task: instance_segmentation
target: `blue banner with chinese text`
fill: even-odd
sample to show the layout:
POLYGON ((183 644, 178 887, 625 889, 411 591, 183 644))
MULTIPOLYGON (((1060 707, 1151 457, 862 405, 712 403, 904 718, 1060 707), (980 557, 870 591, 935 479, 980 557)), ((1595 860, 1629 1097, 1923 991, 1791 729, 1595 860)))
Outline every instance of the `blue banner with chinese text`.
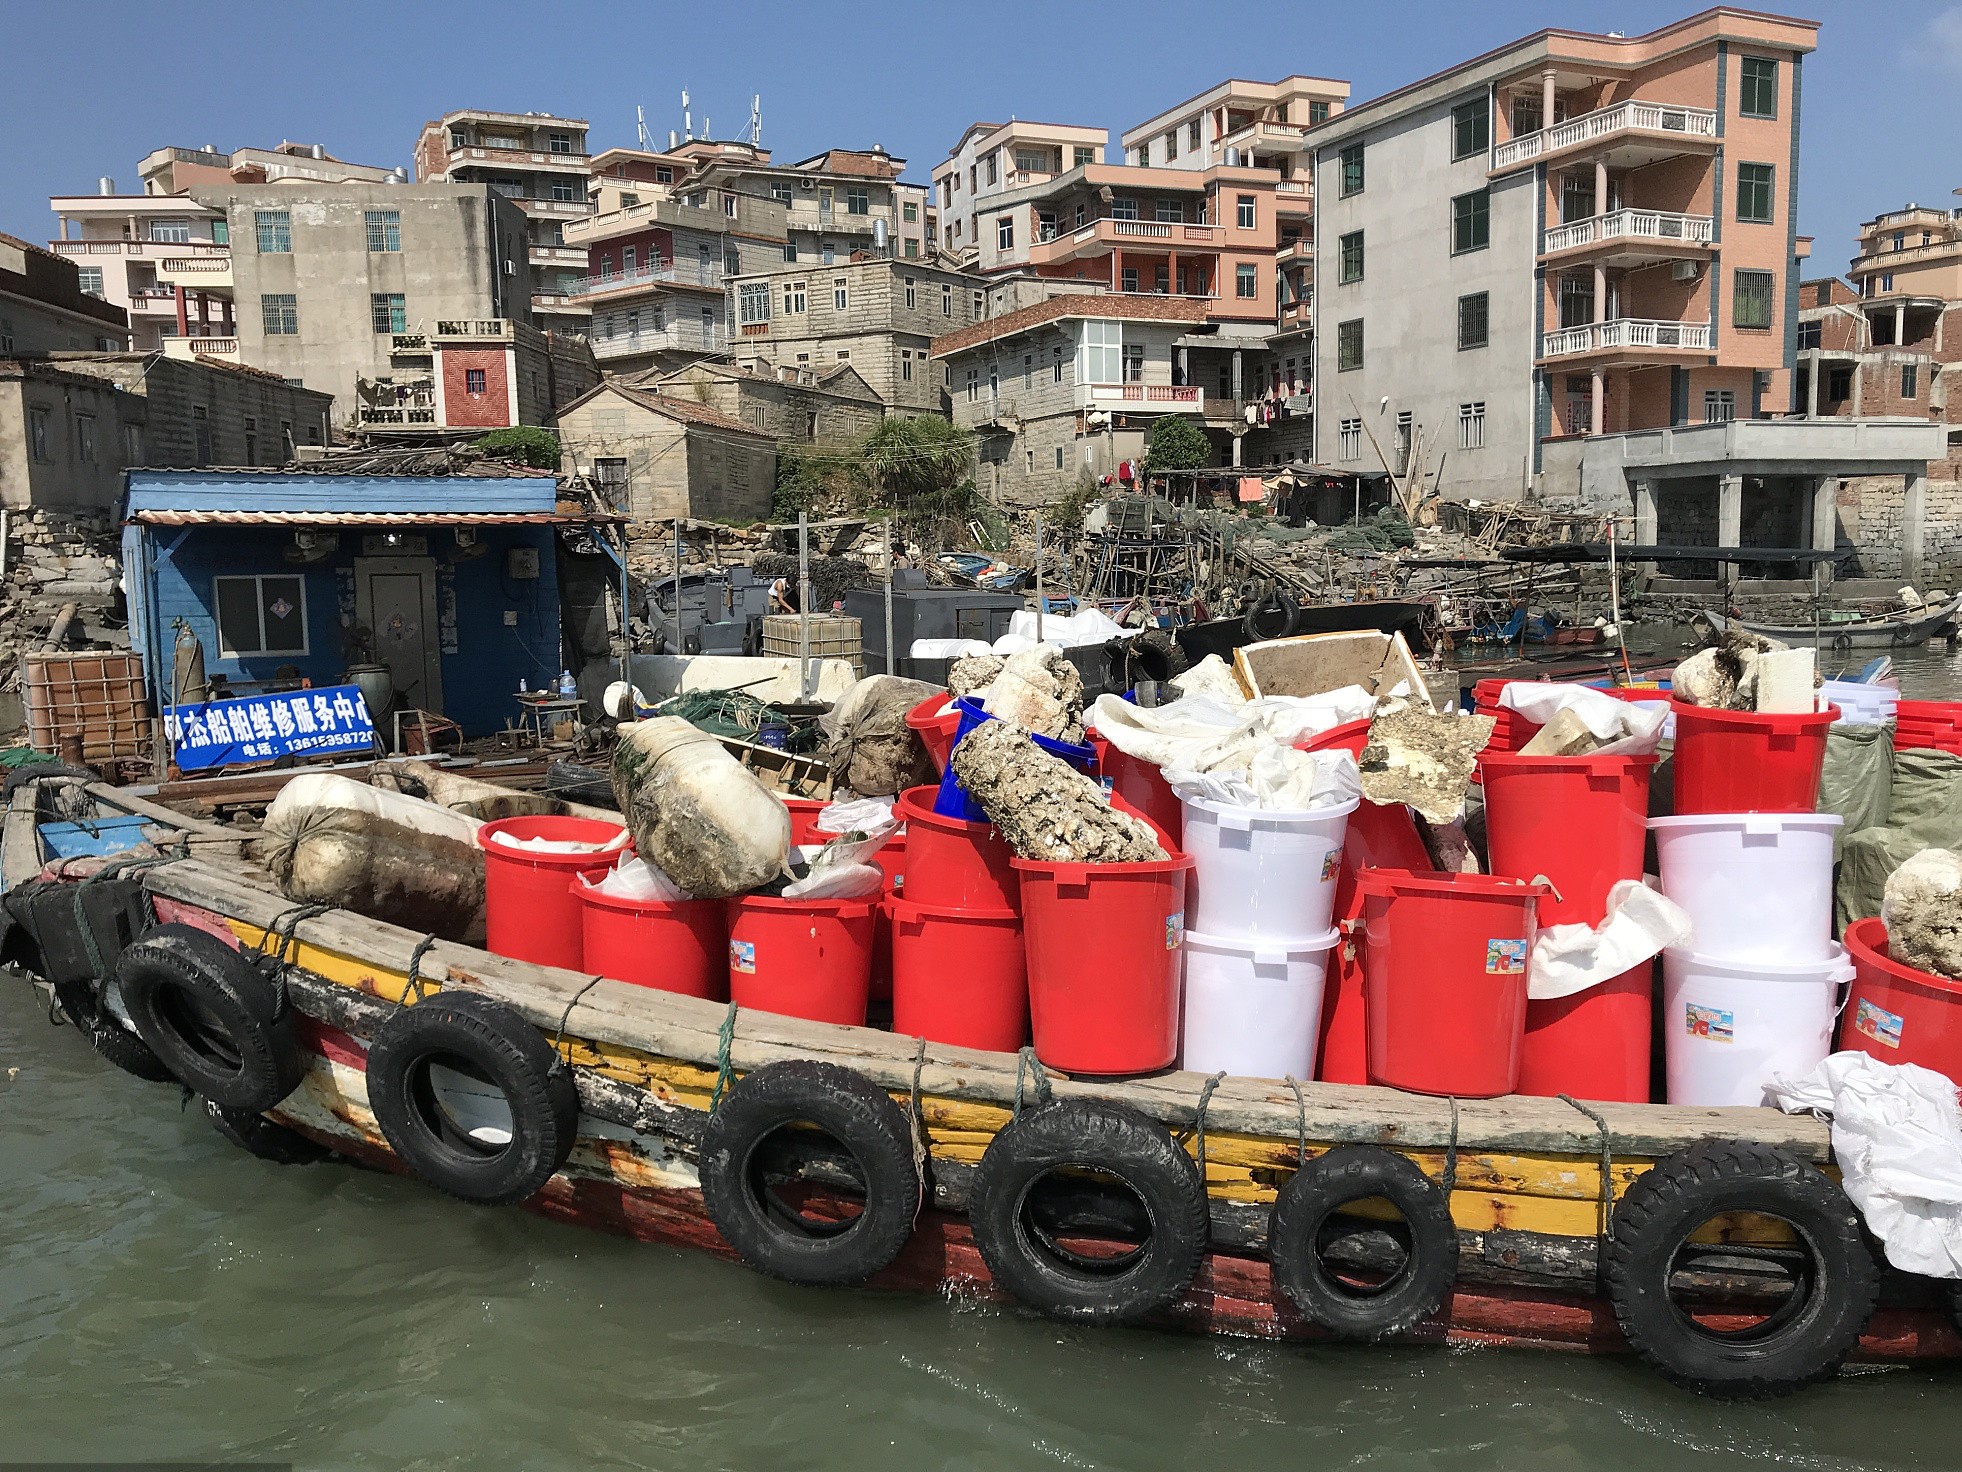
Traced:
POLYGON ((371 752, 376 736, 368 710, 357 687, 350 685, 264 694, 176 707, 166 712, 166 724, 178 768, 187 772, 236 763, 269 761, 288 756, 313 756, 371 752))

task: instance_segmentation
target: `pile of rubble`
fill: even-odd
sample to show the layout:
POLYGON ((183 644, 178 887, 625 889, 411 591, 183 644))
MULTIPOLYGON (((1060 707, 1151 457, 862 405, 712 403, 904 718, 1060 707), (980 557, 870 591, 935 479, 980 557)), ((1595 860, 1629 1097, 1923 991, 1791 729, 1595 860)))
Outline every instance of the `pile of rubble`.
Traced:
MULTIPOLYGON (((122 573, 117 534, 112 518, 102 513, 35 510, 8 512, 0 588, 0 692, 18 694, 22 655, 46 647, 51 631, 60 630, 64 646, 127 646, 127 615, 120 583, 122 573)), ((18 708, 11 708, 9 726, 18 727, 18 708)))

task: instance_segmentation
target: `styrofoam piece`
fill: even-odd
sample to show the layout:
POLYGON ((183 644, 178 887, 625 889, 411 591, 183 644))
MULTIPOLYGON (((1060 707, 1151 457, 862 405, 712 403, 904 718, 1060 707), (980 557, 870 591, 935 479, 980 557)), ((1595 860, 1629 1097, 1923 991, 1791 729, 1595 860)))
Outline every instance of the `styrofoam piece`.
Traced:
POLYGON ((1189 797, 1184 803, 1183 847, 1194 859, 1188 924, 1202 933, 1273 942, 1308 942, 1324 933, 1331 924, 1348 820, 1360 800, 1299 812, 1234 807, 1189 797))
POLYGON ((1328 954, 1339 941, 1339 932, 1332 928, 1311 940, 1286 943, 1234 939, 1187 930, 1185 937, 1182 1067, 1193 1070, 1263 1078, 1313 1079, 1328 954))
POLYGON ((1668 1103, 1680 1106, 1762 1105, 1764 1087, 1775 1073, 1793 1079, 1810 1073, 1831 1051, 1842 985, 1853 978, 1854 967, 1842 948, 1834 943, 1823 960, 1787 965, 1717 960, 1682 948, 1665 951, 1663 1013, 1668 1103))
POLYGON ((1688 913, 1695 931, 1689 946, 1700 956, 1723 961, 1802 965, 1821 961, 1836 949, 1831 930, 1833 907, 1833 838, 1843 819, 1831 813, 1691 814, 1651 819, 1663 893, 1688 913))
POLYGON ((1816 709, 1814 690, 1816 652, 1808 647, 1766 651, 1757 657, 1756 709, 1762 713, 1795 713, 1810 712, 1816 709))

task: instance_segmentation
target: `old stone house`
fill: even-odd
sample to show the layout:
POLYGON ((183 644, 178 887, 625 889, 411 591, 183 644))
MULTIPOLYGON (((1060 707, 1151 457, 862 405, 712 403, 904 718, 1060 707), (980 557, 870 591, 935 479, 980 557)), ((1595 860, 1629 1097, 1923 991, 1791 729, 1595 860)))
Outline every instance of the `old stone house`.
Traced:
POLYGON ((558 422, 564 473, 591 480, 613 506, 627 514, 643 533, 657 523, 683 518, 743 524, 767 517, 775 488, 777 448, 771 434, 695 399, 609 379, 561 411, 558 422))
POLYGON ((843 445, 869 434, 885 416, 885 404, 850 364, 836 364, 827 371, 782 369, 773 374, 704 362, 654 380, 660 392, 691 399, 769 434, 781 445, 843 445))

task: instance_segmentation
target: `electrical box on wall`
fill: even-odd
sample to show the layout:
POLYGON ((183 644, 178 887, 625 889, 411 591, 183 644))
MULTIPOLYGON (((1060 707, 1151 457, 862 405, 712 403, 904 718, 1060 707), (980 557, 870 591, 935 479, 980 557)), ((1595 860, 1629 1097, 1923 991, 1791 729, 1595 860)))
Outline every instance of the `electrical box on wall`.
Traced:
POLYGON ((536 580, 540 575, 540 553, 536 547, 517 547, 506 550, 506 575, 511 579, 536 580))

